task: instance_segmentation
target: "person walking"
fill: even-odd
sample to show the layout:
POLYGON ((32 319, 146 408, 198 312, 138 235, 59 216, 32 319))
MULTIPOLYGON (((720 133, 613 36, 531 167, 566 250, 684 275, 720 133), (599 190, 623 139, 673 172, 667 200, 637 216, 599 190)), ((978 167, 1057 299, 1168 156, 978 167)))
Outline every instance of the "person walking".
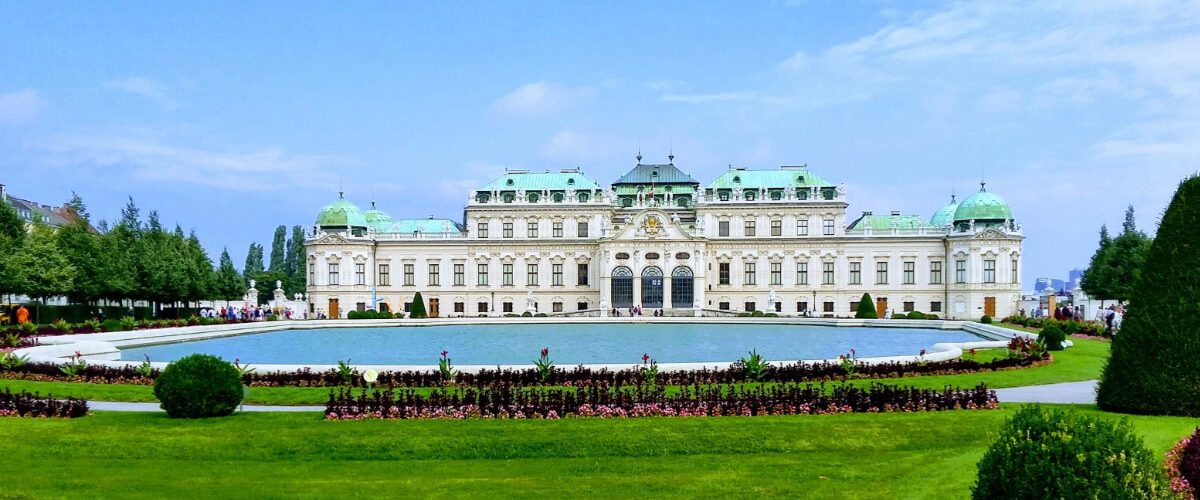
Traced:
POLYGON ((29 322, 29 312, 24 305, 20 305, 16 311, 16 319, 18 324, 24 324, 29 322))

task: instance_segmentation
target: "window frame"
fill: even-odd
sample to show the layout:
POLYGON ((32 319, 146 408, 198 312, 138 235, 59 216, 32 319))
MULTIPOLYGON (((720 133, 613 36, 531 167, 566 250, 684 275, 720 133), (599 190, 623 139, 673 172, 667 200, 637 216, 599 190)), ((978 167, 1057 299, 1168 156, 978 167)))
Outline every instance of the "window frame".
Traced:
POLYGON ((378 266, 379 286, 390 286, 390 263, 379 263, 378 266))
POLYGON ((402 268, 403 272, 404 286, 415 286, 415 264, 411 263, 404 263, 402 268))

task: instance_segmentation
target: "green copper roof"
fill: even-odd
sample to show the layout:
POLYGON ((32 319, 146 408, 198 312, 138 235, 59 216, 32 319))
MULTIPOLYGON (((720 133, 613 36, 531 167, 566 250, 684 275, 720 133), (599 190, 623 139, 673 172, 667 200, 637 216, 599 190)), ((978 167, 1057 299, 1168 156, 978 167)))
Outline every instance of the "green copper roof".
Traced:
POLYGON ((551 190, 591 190, 600 189, 599 185, 593 180, 578 172, 543 173, 521 172, 508 172, 484 186, 480 191, 495 191, 518 190, 534 191, 551 190))
POLYGON ((398 219, 390 222, 387 228, 381 228, 376 227, 376 231, 382 233, 414 233, 416 232, 437 234, 462 232, 462 226, 457 222, 449 219, 432 217, 424 219, 398 219))
POLYGON ((729 169, 708 186, 709 189, 764 188, 826 187, 835 185, 806 169, 753 170, 745 169, 729 169))
POLYGON ((338 199, 333 203, 323 208, 318 214, 316 221, 316 226, 345 227, 367 227, 367 220, 359 208, 343 198, 340 194, 338 199))
POLYGON ((998 220, 1009 220, 1013 218, 1009 205, 998 196, 986 191, 985 186, 982 182, 980 191, 960 203, 955 212, 954 222, 963 222, 973 220, 979 221, 998 220))
POLYGON ((924 218, 916 215, 877 215, 869 214, 863 216, 851 223, 847 230, 848 233, 863 233, 868 227, 873 231, 889 231, 893 228, 904 230, 917 229, 926 226, 924 218))
POLYGON ((619 178, 613 185, 626 184, 689 184, 698 185, 699 183, 687 174, 682 172, 672 164, 645 165, 639 164, 619 178))
POLYGON ((375 204, 373 201, 371 205, 372 208, 364 213, 365 220, 376 232, 387 232, 391 228, 393 221, 391 217, 385 213, 375 208, 375 204))
POLYGON ((955 217, 955 213, 959 205, 952 194, 951 202, 934 213, 929 222, 929 225, 935 227, 942 227, 952 225, 955 217))

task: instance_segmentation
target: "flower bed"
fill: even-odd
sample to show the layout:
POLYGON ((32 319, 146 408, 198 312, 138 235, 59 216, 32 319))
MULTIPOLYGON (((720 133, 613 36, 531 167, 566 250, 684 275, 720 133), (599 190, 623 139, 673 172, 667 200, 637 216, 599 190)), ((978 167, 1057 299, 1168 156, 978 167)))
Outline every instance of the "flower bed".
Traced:
MULTIPOLYGON (((1042 351, 1016 350, 1011 357, 979 362, 968 358, 933 362, 894 362, 877 364, 822 362, 772 365, 754 377, 755 381, 784 383, 791 382, 820 382, 850 378, 873 379, 929 375, 960 374, 1032 367, 1050 360, 1049 355, 1042 351)), ((594 369, 578 366, 571 369, 552 368, 546 376, 536 368, 517 370, 507 369, 483 370, 479 372, 461 372, 454 374, 454 383, 465 386, 482 387, 506 385, 526 387, 531 386, 635 386, 647 382, 646 373, 641 367, 620 370, 594 369)), ((151 384, 160 371, 148 367, 129 366, 117 368, 91 364, 69 376, 63 373, 59 365, 52 363, 30 362, 13 368, 0 368, 0 378, 48 381, 75 381, 93 383, 151 384)), ((251 387, 335 387, 348 385, 364 387, 360 372, 352 371, 348 374, 336 369, 317 371, 304 369, 293 372, 251 372, 244 374, 244 382, 251 387)), ((683 371, 659 372, 653 376, 653 382, 661 385, 732 384, 751 380, 744 365, 737 364, 729 369, 706 369, 683 371)), ((379 372, 375 387, 436 387, 445 385, 444 375, 436 371, 386 371, 379 372)))
POLYGON ((1195 432, 1178 443, 1166 454, 1165 464, 1171 489, 1184 500, 1195 500, 1200 497, 1200 427, 1195 432))
POLYGON ((209 318, 193 317, 185 319, 135 320, 129 317, 117 319, 110 319, 103 322, 92 320, 79 323, 69 323, 60 320, 47 324, 38 325, 30 323, 23 325, 12 325, 0 328, 0 337, 12 334, 17 334, 22 338, 65 335, 166 328, 205 325, 215 325, 233 323, 247 323, 251 320, 228 320, 224 318, 209 318))
POLYGON ((1055 325, 1062 329, 1067 335, 1072 335, 1077 333, 1093 337, 1103 337, 1107 338, 1112 337, 1106 333, 1106 325, 1100 322, 1092 321, 1058 320, 1050 318, 1034 318, 1022 316, 1010 316, 1001 320, 1006 323, 1028 328, 1039 329, 1049 325, 1055 325))
POLYGON ((84 416, 88 413, 88 406, 86 401, 70 398, 64 400, 54 399, 50 396, 42 397, 36 393, 32 394, 25 392, 15 394, 6 389, 0 393, 0 416, 77 418, 84 416))
POLYGON ((902 411, 906 412, 996 408, 996 393, 981 384, 972 389, 948 388, 941 390, 907 388, 875 384, 866 389, 843 384, 827 392, 823 386, 789 384, 776 386, 747 388, 690 386, 668 394, 662 386, 641 386, 616 390, 600 387, 548 390, 524 390, 508 386, 455 391, 439 389, 426 396, 410 389, 402 390, 362 391, 356 396, 348 388, 331 393, 324 415, 329 420, 396 419, 538 418, 587 417, 616 418, 655 416, 750 416, 902 411))

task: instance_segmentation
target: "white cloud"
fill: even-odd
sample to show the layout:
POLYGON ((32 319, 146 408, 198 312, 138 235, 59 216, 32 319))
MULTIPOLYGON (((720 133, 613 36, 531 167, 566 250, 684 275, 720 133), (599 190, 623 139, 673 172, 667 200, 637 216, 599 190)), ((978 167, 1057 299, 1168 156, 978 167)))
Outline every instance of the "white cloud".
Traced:
POLYGON ((168 110, 176 109, 180 104, 169 95, 166 86, 157 81, 148 78, 135 76, 127 78, 108 81, 103 83, 105 87, 111 89, 121 91, 146 98, 168 110))
POLYGON ((579 132, 571 130, 560 130, 549 141, 540 148, 540 155, 549 160, 571 164, 590 163, 609 158, 623 149, 620 141, 606 136, 579 132))
POLYGON ((296 187, 327 188, 331 178, 336 178, 333 167, 346 164, 345 160, 332 157, 293 155, 278 149, 270 148, 247 151, 232 151, 171 145, 154 138, 123 136, 105 137, 61 136, 33 144, 45 153, 45 161, 53 167, 92 167, 123 169, 135 180, 181 182, 239 191, 265 191, 296 187))
POLYGON ((494 110, 507 114, 528 116, 549 114, 559 112, 569 108, 581 100, 590 97, 595 93, 594 89, 587 87, 572 88, 564 85, 545 81, 541 81, 522 85, 513 91, 499 98, 493 105, 494 110))
POLYGON ((25 89, 13 92, 0 94, 0 125, 20 125, 25 124, 33 120, 39 115, 45 104, 37 91, 32 89, 25 89))

